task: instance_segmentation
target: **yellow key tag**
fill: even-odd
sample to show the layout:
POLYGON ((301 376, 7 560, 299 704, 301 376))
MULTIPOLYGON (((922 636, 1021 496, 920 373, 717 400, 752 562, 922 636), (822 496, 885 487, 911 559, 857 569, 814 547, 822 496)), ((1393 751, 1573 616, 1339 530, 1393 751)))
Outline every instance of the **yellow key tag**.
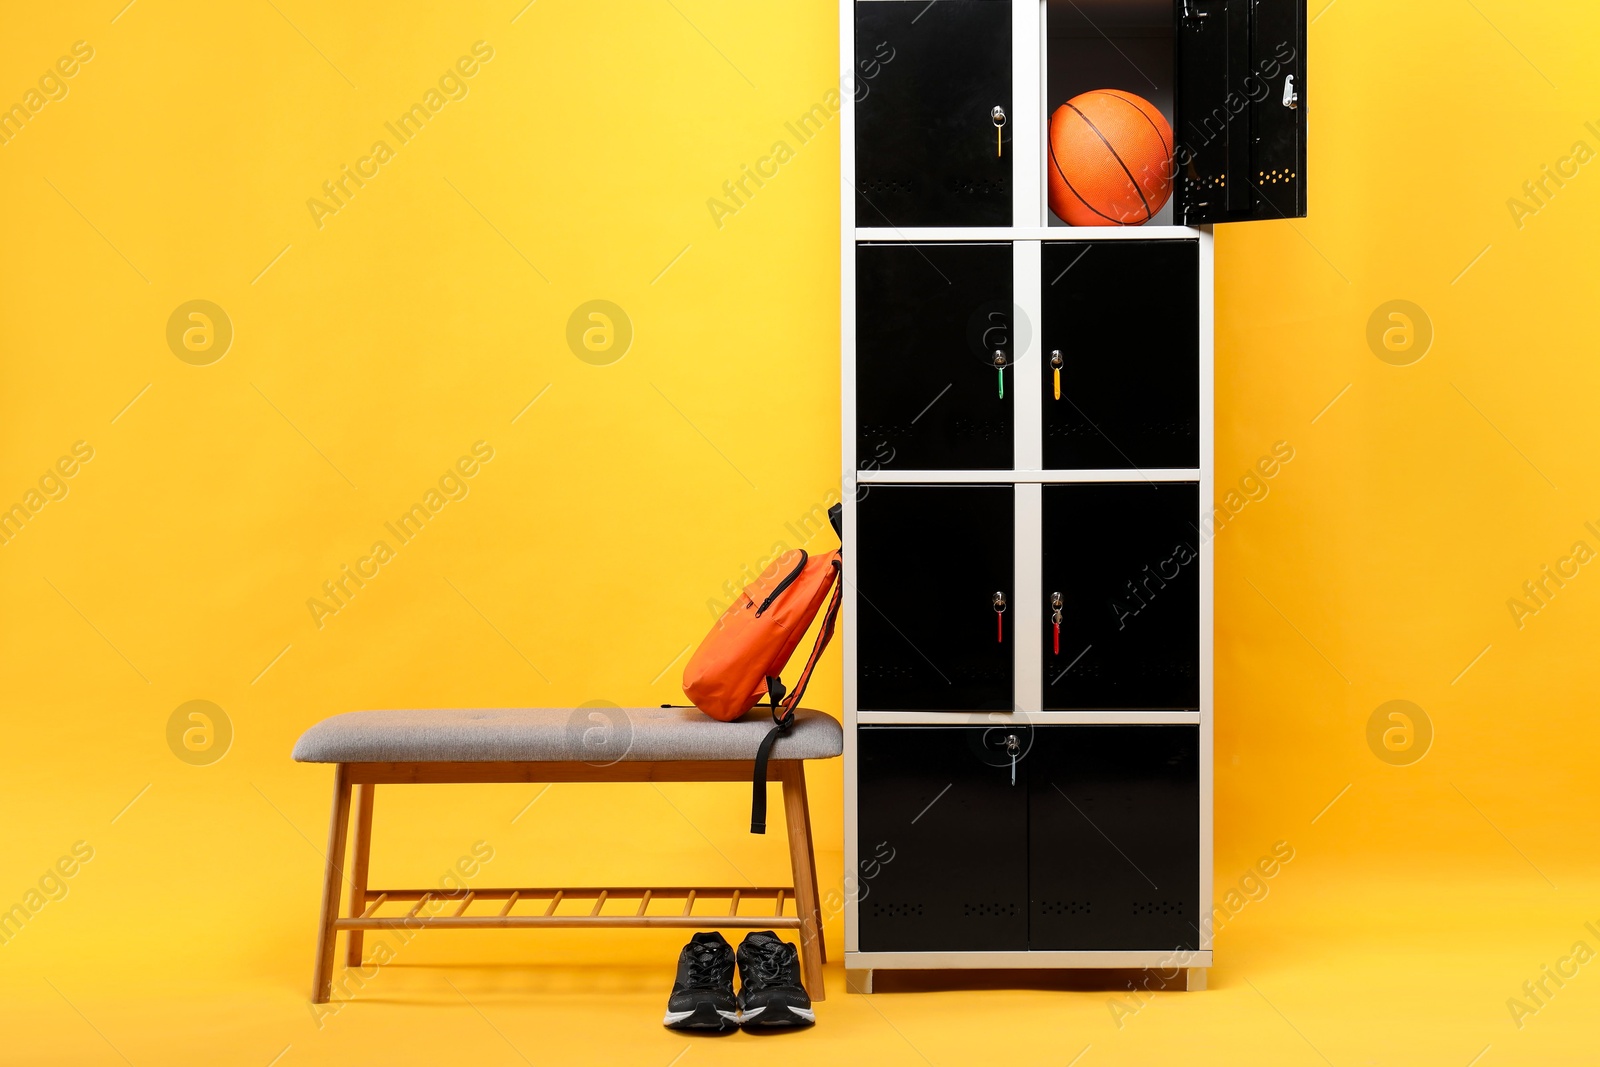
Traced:
POLYGON ((1061 400, 1061 370, 1064 361, 1060 350, 1051 350, 1050 364, 1053 369, 1053 385, 1054 399, 1061 400))
POLYGON ((1059 400, 1061 397, 1061 382, 1060 369, 1058 368, 1053 371, 1053 383, 1054 399, 1059 400))
POLYGON ((997 158, 1003 157, 1003 128, 1008 120, 1004 109, 997 105, 991 109, 991 119, 996 129, 997 143, 997 158))

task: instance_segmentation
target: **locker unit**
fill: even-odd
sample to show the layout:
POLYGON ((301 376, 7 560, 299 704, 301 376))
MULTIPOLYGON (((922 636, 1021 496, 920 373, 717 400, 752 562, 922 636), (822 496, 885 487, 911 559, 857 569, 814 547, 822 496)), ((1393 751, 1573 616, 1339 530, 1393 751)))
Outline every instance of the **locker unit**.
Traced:
POLYGON ((845 961, 851 989, 870 992, 874 970, 1112 966, 1185 971, 1196 989, 1212 961, 1212 549, 1206 516, 1213 498, 1212 223, 1306 215, 1305 0, 841 0, 842 272, 846 895, 845 961), (1174 126, 1171 200, 1143 227, 1073 227, 1047 206, 1048 124, 1052 108, 1095 88, 1125 89, 1151 101, 1174 126))

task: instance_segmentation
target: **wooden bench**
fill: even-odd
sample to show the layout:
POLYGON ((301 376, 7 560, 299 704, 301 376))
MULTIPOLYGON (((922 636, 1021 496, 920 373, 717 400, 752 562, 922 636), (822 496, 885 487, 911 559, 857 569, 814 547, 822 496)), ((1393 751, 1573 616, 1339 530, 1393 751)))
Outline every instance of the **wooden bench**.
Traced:
MULTIPOLYGON (((786 886, 638 886, 460 889, 375 888, 367 886, 376 787, 383 784, 478 783, 734 782, 749 785, 757 748, 771 724, 759 711, 733 724, 717 722, 692 709, 605 707, 364 711, 334 716, 305 731, 294 748, 295 761, 335 764, 334 787, 313 984, 313 1003, 326 1003, 331 998, 337 933, 347 933, 346 966, 361 966, 364 931, 402 928, 644 927, 796 930, 805 982, 813 1000, 824 1000, 822 965, 826 959, 803 762, 842 753, 842 727, 825 713, 800 708, 794 725, 772 748, 769 778, 782 784, 793 884, 786 886), (348 911, 339 916, 343 884, 350 885, 348 911), (346 868, 346 840, 353 835, 353 857, 346 868)), ((749 789, 730 805, 728 819, 743 826, 749 789)))

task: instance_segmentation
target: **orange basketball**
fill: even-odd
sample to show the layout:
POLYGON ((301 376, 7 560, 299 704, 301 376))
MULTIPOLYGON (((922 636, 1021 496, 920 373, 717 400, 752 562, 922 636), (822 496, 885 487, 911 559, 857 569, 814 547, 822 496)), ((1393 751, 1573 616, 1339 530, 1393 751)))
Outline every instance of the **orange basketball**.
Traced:
POLYGON ((1049 127, 1048 203, 1057 216, 1072 225, 1138 225, 1149 221, 1164 205, 1171 194, 1173 135, 1169 123, 1155 106, 1140 96, 1115 89, 1100 89, 1077 95, 1054 112, 1049 127))

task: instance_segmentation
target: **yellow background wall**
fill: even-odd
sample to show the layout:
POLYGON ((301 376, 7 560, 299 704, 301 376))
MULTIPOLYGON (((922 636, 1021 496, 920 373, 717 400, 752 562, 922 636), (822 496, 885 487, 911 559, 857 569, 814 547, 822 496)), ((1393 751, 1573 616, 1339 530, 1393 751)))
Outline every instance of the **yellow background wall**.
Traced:
MULTIPOLYGON (((0 550, 5 757, 0 908, 21 900, 77 841, 94 853, 0 953, 0 1056, 30 1062, 256 1062, 429 1055, 666 1063, 684 1046, 655 1023, 678 939, 671 935, 429 935, 334 1019, 305 1005, 330 772, 289 762, 294 737, 319 718, 360 707, 667 702, 717 600, 838 491, 837 126, 800 146, 784 128, 837 85, 833 5, 662 0, 371 6, 111 0, 2 10, 0 104, 19 101, 81 40, 93 54, 0 149, 5 225, 0 280, 0 507, 22 502, 77 441, 93 452, 0 550), (220 763, 187 765, 168 747, 168 718, 191 699, 223 708, 235 736, 220 763), (590 300, 613 301, 632 323, 632 346, 609 366, 582 361, 567 344, 568 317, 590 300), (220 361, 192 366, 168 347, 168 318, 197 298, 223 308, 234 336, 220 361), (494 455, 407 545, 384 531, 481 440, 494 455), (493 53, 407 144, 385 130, 481 40, 493 53), (756 197, 718 226, 705 202, 782 139, 796 152, 756 197), (397 552, 338 613, 316 620, 307 601, 382 538, 397 552), (394 154, 332 215, 306 206, 381 139, 394 154)), ((1259 1062, 1461 1063, 1550 1062, 1578 1055, 1600 986, 1585 970, 1517 1027, 1505 1002, 1596 926, 1594 655, 1600 583, 1585 566, 1519 626, 1506 602, 1581 541, 1600 551, 1600 481, 1593 460, 1595 265, 1600 181, 1586 164, 1539 205, 1522 190, 1582 143, 1600 152, 1599 14, 1586 4, 1312 2, 1310 218, 1217 233, 1217 469, 1219 493, 1282 440, 1296 456, 1217 537, 1217 892, 1223 899, 1255 860, 1286 840, 1296 859, 1221 928, 1212 993, 1124 995, 1120 1016, 1102 992, 844 997, 838 972, 810 1053, 890 1063, 988 1058, 1124 1063, 1208 1051, 1259 1062), (1424 759, 1396 767, 1368 748, 1368 718, 1397 698, 1420 706, 1435 736, 1424 759), (1434 337, 1420 361, 1397 367, 1368 348, 1368 318, 1396 298, 1421 306, 1434 337)), ((392 791, 380 798, 374 881, 433 881, 480 840, 495 850, 480 883, 782 878, 782 838, 745 835, 738 787, 558 788, 507 787, 392 791)), ((840 884, 839 767, 814 770, 813 804, 825 881, 840 884)), ((812 703, 837 711, 838 657, 827 659, 812 703)), ((746 1045, 698 1046, 695 1059, 749 1055, 746 1045)))

